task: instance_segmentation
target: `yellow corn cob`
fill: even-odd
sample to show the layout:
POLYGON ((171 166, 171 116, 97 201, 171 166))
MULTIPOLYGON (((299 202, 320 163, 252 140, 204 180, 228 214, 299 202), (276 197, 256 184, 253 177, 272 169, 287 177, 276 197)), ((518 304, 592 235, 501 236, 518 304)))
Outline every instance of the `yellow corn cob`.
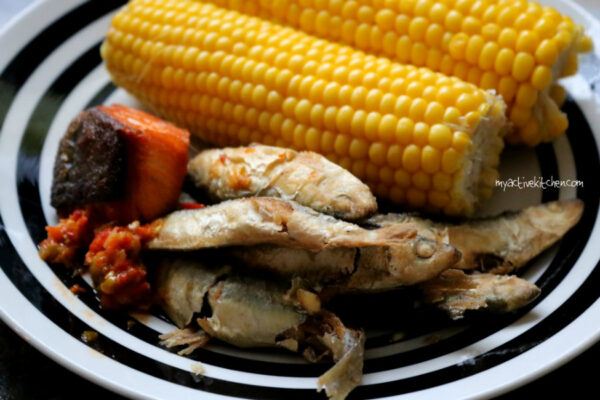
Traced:
POLYGON ((223 146, 246 144, 253 142, 317 151, 349 170, 372 187, 377 195, 408 206, 455 215, 469 215, 480 200, 491 194, 497 175, 496 169, 506 127, 505 104, 497 97, 470 84, 416 67, 402 65, 358 51, 349 47, 319 39, 297 30, 207 4, 190 1, 133 0, 114 17, 101 52, 113 80, 159 114, 185 127, 208 142, 223 146))
POLYGON ((592 47, 591 39, 583 35, 583 28, 550 7, 542 7, 537 3, 518 0, 263 0, 209 0, 215 4, 290 25, 317 36, 345 43, 367 52, 455 76, 485 89, 493 89, 503 97, 509 108, 509 115, 516 129, 507 136, 507 141, 514 144, 521 143, 533 146, 543 141, 548 141, 564 132, 568 126, 567 117, 552 100, 550 89, 558 78, 577 73, 577 53, 590 51, 592 47))

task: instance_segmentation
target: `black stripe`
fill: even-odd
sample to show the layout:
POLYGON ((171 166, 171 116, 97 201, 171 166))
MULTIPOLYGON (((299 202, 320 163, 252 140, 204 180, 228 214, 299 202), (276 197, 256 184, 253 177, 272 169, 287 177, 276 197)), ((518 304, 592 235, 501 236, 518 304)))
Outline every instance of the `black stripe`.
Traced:
POLYGON ((87 109, 99 105, 103 104, 106 99, 117 89, 113 82, 109 82, 87 103, 84 109, 87 109))
POLYGON ((127 2, 123 0, 103 0, 86 2, 70 11, 47 27, 33 39, 21 50, 4 70, 0 76, 0 126, 2 125, 14 97, 23 84, 47 56, 76 32, 88 25, 92 22, 127 2))

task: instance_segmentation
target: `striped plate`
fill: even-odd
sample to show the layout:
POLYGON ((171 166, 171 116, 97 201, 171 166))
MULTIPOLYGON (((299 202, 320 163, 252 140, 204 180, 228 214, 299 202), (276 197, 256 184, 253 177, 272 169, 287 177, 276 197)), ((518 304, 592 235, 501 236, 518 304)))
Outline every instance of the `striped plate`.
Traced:
MULTIPOLYGON (((90 286, 83 277, 74 277, 63 268, 51 268, 37 257, 36 244, 45 237, 44 226, 57 220, 49 201, 53 160, 59 139, 70 121, 83 108, 102 103, 136 104, 132 99, 112 85, 99 57, 99 46, 111 17, 123 1, 40 1, 0 34, 0 313, 0 317, 31 344, 66 367, 103 386, 130 397, 160 399, 248 398, 325 399, 324 394, 315 392, 317 378, 328 366, 307 364, 293 354, 268 350, 242 350, 218 343, 198 352, 194 359, 181 357, 158 346, 157 334, 174 328, 159 314, 114 314, 100 309, 90 289, 77 297, 67 289, 75 283, 90 286), (88 345, 79 338, 85 329, 99 332, 98 340, 88 345), (199 361, 205 369, 204 377, 198 377, 192 372, 199 361)), ((583 57, 581 73, 565 82, 571 96, 565 106, 571 125, 567 135, 533 150, 519 148, 506 151, 502 161, 502 177, 536 177, 582 180, 584 187, 498 191, 484 212, 491 213, 557 199, 579 197, 585 201, 585 213, 581 223, 557 245, 547 251, 526 269, 523 276, 541 286, 543 293, 537 301, 517 314, 470 318, 457 322, 408 319, 387 305, 384 321, 395 321, 389 326, 374 325, 369 331, 363 385, 352 393, 354 399, 399 396, 410 399, 484 397, 497 395, 536 378, 580 353, 600 337, 600 303, 598 298, 600 283, 600 236, 598 220, 600 193, 597 177, 600 166, 598 143, 600 136, 600 95, 594 91, 593 76, 597 73, 598 53, 583 57), (405 333, 401 341, 390 340, 398 328, 405 333)), ((600 24, 582 9, 565 0, 545 0, 582 24, 597 41, 600 36, 600 24)), ((377 303, 361 309, 377 316, 377 303)), ((377 301, 391 303, 394 296, 384 296, 377 301)))

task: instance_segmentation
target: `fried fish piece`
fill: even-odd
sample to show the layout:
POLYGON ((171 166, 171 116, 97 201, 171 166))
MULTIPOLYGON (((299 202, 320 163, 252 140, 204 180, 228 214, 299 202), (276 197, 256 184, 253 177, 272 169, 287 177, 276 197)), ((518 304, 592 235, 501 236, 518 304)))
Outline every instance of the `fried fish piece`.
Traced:
POLYGON ((258 244, 273 244, 290 247, 313 249, 317 250, 335 247, 382 246, 396 242, 401 243, 415 236, 416 231, 411 224, 396 225, 374 231, 367 230, 351 223, 338 220, 291 201, 273 198, 255 197, 228 201, 202 209, 176 211, 153 223, 158 235, 147 244, 150 249, 182 250, 194 250, 204 248, 238 245, 248 246, 258 244))
POLYGON ((433 304, 437 307, 447 312, 452 319, 461 319, 466 310, 487 309, 494 312, 505 313, 514 311, 530 303, 538 297, 541 291, 535 284, 516 276, 474 272, 468 273, 458 269, 450 269, 440 274, 437 278, 427 281, 419 285, 423 295, 423 301, 428 304, 433 304))
POLYGON ((314 210, 343 219, 352 220, 365 217, 377 211, 376 200, 368 187, 348 171, 331 162, 321 155, 310 151, 299 152, 284 148, 254 144, 248 147, 213 149, 202 151, 188 163, 188 172, 197 186, 206 190, 212 198, 219 201, 254 196, 274 197, 295 201, 314 210))
POLYGON ((193 310, 199 314, 198 297, 202 294, 204 307, 210 310, 195 320, 202 331, 190 326, 161 336, 164 345, 170 347, 185 345, 194 347, 181 350, 187 352, 207 343, 206 335, 240 347, 281 347, 302 354, 308 361, 315 362, 327 357, 337 363, 317 380, 317 386, 320 391, 323 387, 330 399, 343 400, 351 390, 361 383, 365 336, 363 331, 348 328, 333 314, 324 310, 309 314, 288 293, 289 286, 280 281, 252 276, 230 270, 225 266, 209 266, 193 258, 164 257, 158 261, 157 294, 165 311, 180 328, 184 328, 182 321, 187 320, 188 312, 183 319, 181 313, 173 310, 193 310))
MULTIPOLYGON (((227 274, 230 270, 230 266, 223 266, 219 268, 198 268, 187 260, 180 258, 174 258, 168 261, 170 267, 157 268, 157 275, 155 292, 159 301, 160 305, 168 316, 179 328, 183 328, 190 324, 195 314, 201 312, 207 292, 217 281, 221 277, 227 274)), ((163 261, 164 265, 167 261, 163 261)))
POLYGON ((409 214, 396 214, 378 215, 366 220, 365 223, 371 226, 381 227, 402 226, 408 223, 413 223, 420 235, 437 237, 448 242, 462 253, 462 257, 455 267, 462 269, 476 269, 497 274, 509 273, 521 267, 562 238, 569 230, 579 222, 584 208, 584 203, 578 199, 555 201, 529 207, 516 212, 507 212, 497 216, 454 224, 434 222, 409 214))
POLYGON ((232 249, 231 254, 242 261, 242 266, 266 270, 287 277, 300 277, 314 288, 328 287, 328 292, 366 292, 390 290, 403 286, 407 286, 433 278, 443 271, 453 266, 460 259, 460 253, 453 247, 447 244, 420 236, 416 236, 402 243, 397 243, 386 246, 373 246, 350 248, 345 247, 317 250, 296 249, 270 245, 255 246, 232 249))

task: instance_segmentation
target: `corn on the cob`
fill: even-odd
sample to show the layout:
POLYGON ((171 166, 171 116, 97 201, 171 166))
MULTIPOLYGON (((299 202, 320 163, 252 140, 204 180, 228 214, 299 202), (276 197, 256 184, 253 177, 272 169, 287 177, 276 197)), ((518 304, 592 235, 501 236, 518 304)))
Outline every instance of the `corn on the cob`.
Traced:
POLYGON ((558 78, 574 74, 577 70, 577 53, 591 50, 591 39, 583 35, 583 28, 550 7, 543 7, 536 3, 519 0, 277 0, 209 0, 215 4, 290 25, 320 37, 345 43, 367 52, 452 75, 486 89, 493 89, 502 96, 509 107, 509 116, 516 129, 506 137, 509 143, 520 143, 533 146, 543 141, 548 141, 567 130, 568 120, 551 94, 551 88, 558 78))
POLYGON ((499 98, 468 83, 412 66, 405 66, 338 44, 315 38, 299 31, 212 5, 191 1, 133 0, 115 16, 101 51, 113 80, 161 115, 189 129, 206 141, 219 145, 238 145, 253 142, 318 151, 364 180, 380 196, 411 207, 460 215, 470 214, 478 202, 491 194, 497 174, 496 169, 506 127, 505 104, 499 98))

